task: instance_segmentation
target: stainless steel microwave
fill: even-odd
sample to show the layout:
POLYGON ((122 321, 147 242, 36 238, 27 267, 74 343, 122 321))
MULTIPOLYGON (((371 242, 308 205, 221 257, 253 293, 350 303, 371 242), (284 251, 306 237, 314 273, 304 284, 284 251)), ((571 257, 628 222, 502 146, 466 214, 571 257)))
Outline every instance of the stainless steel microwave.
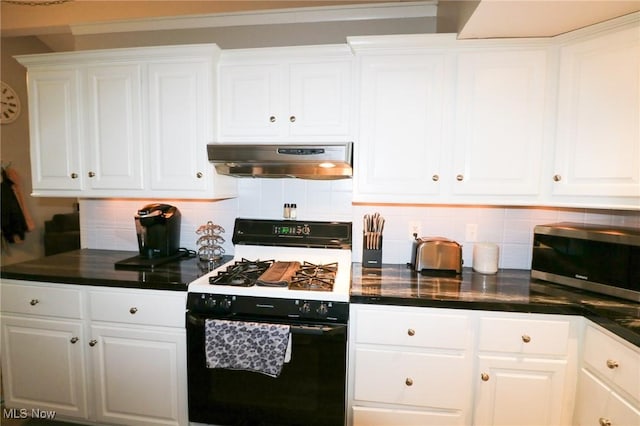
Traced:
POLYGON ((565 222, 552 224, 535 226, 534 231, 531 277, 635 301, 640 303, 640 228, 618 227, 602 225, 590 225, 565 222))

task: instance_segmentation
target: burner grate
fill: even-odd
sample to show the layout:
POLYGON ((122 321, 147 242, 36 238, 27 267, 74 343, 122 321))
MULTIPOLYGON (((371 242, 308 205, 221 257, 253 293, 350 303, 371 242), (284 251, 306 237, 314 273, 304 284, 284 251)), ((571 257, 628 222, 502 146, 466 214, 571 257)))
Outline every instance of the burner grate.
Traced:
POLYGON ((318 265, 307 262, 304 262, 301 267, 293 277, 289 285, 289 289, 296 290, 330 291, 332 291, 335 282, 335 278, 337 274, 338 266, 338 262, 322 265, 318 265))
POLYGON ((209 284, 248 287, 253 286, 260 275, 266 271, 275 261, 273 260, 257 260, 253 261, 242 258, 242 259, 229 266, 223 271, 218 272, 216 276, 209 278, 209 284))

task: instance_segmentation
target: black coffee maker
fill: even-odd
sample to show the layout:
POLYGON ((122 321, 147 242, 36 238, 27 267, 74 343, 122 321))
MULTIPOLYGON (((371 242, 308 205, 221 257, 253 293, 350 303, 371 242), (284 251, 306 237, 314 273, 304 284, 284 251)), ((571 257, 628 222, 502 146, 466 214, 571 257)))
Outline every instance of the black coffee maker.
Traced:
POLYGON ((179 252, 180 240, 180 235, 181 213, 175 206, 165 204, 154 203, 145 206, 136 213, 135 222, 140 257, 144 259, 151 259, 173 257, 179 252))

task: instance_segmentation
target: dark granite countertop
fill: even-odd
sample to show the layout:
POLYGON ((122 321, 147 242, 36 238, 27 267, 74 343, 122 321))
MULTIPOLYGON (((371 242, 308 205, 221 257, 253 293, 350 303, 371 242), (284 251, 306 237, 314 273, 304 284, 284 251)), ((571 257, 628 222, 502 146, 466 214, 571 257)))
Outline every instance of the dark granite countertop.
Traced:
POLYGON ((471 268, 464 268, 462 275, 457 277, 434 277, 417 274, 405 265, 385 264, 381 269, 363 268, 360 263, 353 263, 350 303, 380 304, 518 312, 576 315, 584 316, 630 342, 640 347, 640 304, 530 278, 530 270, 500 270, 496 275, 485 275, 473 272, 471 268))
MULTIPOLYGON (((106 250, 82 249, 1 267, 0 278, 72 284, 178 291, 186 291, 189 283, 209 271, 211 266, 206 262, 201 262, 194 258, 185 257, 144 270, 116 269, 114 263, 135 256, 138 252, 106 250)), ((221 262, 229 260, 231 256, 227 256, 221 262)))

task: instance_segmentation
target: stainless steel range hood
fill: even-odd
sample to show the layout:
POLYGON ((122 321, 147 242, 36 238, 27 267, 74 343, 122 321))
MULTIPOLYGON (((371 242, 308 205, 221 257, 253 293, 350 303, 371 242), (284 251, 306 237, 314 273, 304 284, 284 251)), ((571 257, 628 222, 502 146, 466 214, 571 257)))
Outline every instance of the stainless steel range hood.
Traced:
POLYGON ((352 178, 353 150, 353 142, 343 143, 279 145, 249 144, 208 144, 207 149, 209 161, 213 162, 218 173, 231 176, 242 177, 296 178, 322 180, 352 178))

